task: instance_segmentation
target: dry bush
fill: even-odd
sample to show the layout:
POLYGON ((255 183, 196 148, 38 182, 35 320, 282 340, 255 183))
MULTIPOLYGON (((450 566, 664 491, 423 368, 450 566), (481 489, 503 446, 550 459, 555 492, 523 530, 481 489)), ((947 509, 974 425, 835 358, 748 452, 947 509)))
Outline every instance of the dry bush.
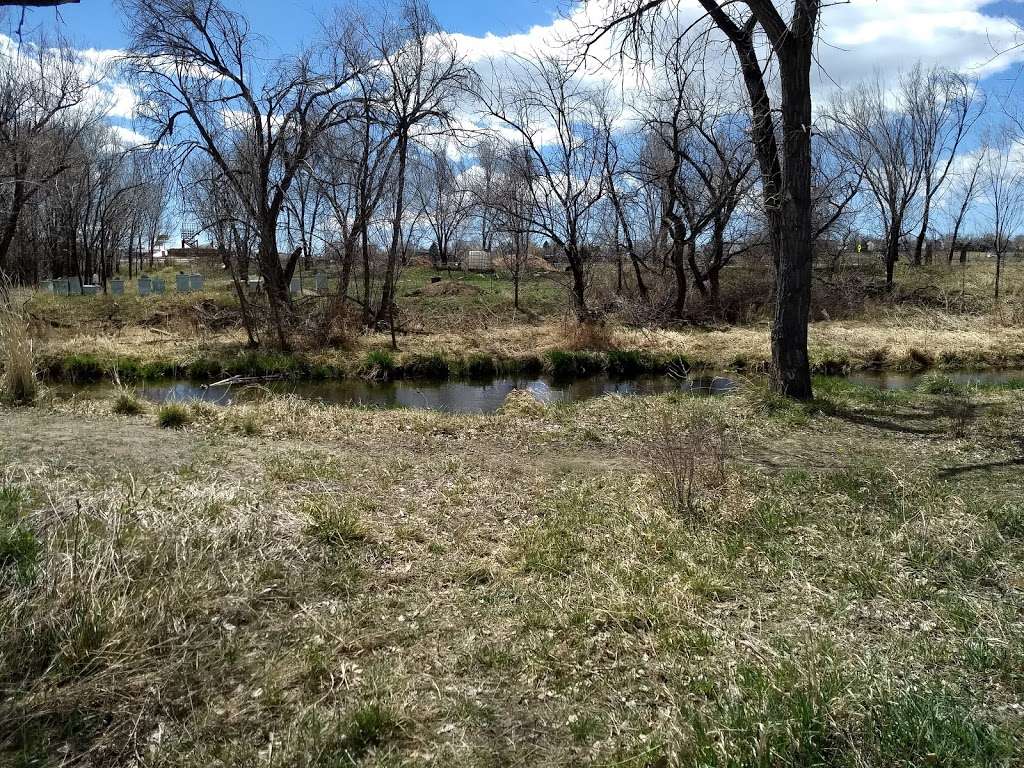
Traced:
POLYGON ((3 372, 0 376, 0 399, 16 405, 32 404, 38 395, 38 384, 35 373, 33 345, 27 322, 17 311, 9 307, 0 307, 0 360, 2 360, 3 372))
POLYGON ((969 430, 977 415, 977 405, 966 395, 945 397, 936 404, 933 411, 935 418, 943 418, 948 419, 950 437, 961 439, 967 436, 969 430))
POLYGON ((565 320, 562 329, 562 345, 564 349, 570 350, 601 351, 613 348, 614 344, 614 330, 601 318, 583 321, 573 318, 565 320))
POLYGON ((696 521, 708 518, 720 506, 728 478, 727 460, 732 453, 732 439, 722 414, 710 404, 695 400, 687 404, 687 411, 661 410, 653 414, 650 434, 641 451, 641 457, 655 481, 656 490, 666 510, 696 521))

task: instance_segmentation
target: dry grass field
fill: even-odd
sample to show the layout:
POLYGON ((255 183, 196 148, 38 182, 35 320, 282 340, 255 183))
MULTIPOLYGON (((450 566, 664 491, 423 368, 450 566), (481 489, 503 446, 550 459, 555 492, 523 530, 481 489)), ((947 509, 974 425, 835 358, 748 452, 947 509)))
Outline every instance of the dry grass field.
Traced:
POLYGON ((793 406, 752 388, 728 397, 605 398, 556 408, 513 396, 499 414, 482 416, 343 408, 280 398, 222 408, 194 404, 172 411, 121 397, 43 401, 34 408, 0 409, 0 756, 10 765, 275 766, 411 765, 778 766, 1007 766, 1024 757, 1024 399, 1020 390, 966 390, 936 376, 921 392, 885 393, 822 380, 814 404, 793 406), (670 492, 675 465, 651 446, 689 450, 676 436, 698 424, 713 428, 724 477, 713 481, 701 452, 687 502, 670 492))

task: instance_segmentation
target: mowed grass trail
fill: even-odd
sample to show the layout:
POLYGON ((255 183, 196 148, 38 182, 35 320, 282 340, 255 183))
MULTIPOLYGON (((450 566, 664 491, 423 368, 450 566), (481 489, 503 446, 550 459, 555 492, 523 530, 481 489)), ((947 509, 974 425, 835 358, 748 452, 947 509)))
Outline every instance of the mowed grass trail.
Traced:
POLYGON ((13 765, 178 766, 573 766, 999 766, 1019 764, 1024 756, 1024 392, 968 391, 937 381, 928 393, 884 394, 821 381, 816 402, 798 407, 753 390, 724 398, 609 398, 550 408, 515 397, 500 414, 480 416, 341 408, 282 398, 224 408, 188 406, 186 418, 161 429, 155 406, 117 399, 44 403, 31 409, 0 409, 0 762, 13 765), (726 475, 692 511, 668 504, 648 448, 659 424, 696 413, 723 427, 726 475))

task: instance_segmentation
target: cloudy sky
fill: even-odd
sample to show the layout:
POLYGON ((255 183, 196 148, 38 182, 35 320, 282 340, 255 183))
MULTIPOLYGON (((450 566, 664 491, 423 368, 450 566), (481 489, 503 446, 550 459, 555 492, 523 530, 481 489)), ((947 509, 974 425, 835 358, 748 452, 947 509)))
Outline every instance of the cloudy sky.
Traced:
MULTIPOLYGON (((1024 61, 1024 46, 1013 51, 1014 44, 1024 44, 1024 0, 852 0, 828 6, 823 14, 822 38, 818 51, 816 76, 819 99, 832 90, 880 72, 883 76, 911 66, 917 60, 940 63, 980 77, 984 88, 995 93, 1005 89, 1008 79, 1019 74, 1014 64, 1024 61)), ((442 25, 457 37, 461 49, 470 60, 500 59, 503 54, 547 50, 571 36, 578 24, 587 22, 587 13, 600 12, 596 3, 588 4, 588 11, 567 0, 434 0, 430 4, 442 25)), ((125 44, 127 33, 114 0, 81 0, 81 4, 27 11, 25 29, 58 26, 86 55, 100 61, 109 57, 125 44)), ((291 51, 316 37, 317 19, 338 3, 329 0, 247 0, 234 5, 244 9, 256 31, 266 39, 271 50, 291 51)), ((130 91, 114 82, 109 87, 115 99, 114 120, 127 129, 133 101, 130 91)), ((696 0, 678 0, 682 17, 699 15, 696 0)), ((4 22, 9 33, 19 22, 18 12, 9 12, 4 22)))

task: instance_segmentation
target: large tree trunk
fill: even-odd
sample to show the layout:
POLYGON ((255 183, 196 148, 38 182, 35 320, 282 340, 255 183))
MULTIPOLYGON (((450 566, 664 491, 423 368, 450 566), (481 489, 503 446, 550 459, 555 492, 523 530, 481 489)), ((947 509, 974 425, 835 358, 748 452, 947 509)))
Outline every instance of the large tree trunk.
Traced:
POLYGON ((771 333, 772 354, 777 389, 788 397, 804 400, 812 397, 808 342, 813 250, 811 190, 811 129, 812 119, 810 77, 814 31, 813 22, 803 37, 791 36, 779 56, 782 92, 783 154, 782 194, 777 214, 768 218, 775 223, 769 229, 775 265, 775 312, 771 333))
POLYGON ((271 318, 277 338, 278 346, 281 350, 288 350, 289 346, 285 326, 289 301, 289 286, 280 262, 280 255, 277 247, 275 231, 266 229, 261 232, 259 254, 259 262, 271 318))
POLYGON ((769 242, 775 269, 775 310, 771 333, 774 385, 781 394, 797 399, 811 399, 812 391, 807 339, 807 325, 809 317, 812 259, 811 188, 811 106, 810 73, 818 7, 818 0, 795 0, 791 25, 783 31, 778 30, 771 13, 750 3, 752 21, 740 28, 731 21, 721 6, 712 0, 699 0, 717 25, 728 33, 737 53, 752 112, 751 134, 761 172, 764 203, 767 216, 769 242), (767 19, 773 31, 772 43, 780 71, 783 150, 780 155, 771 102, 753 37, 755 19, 764 26, 767 19))
POLYGON ((16 233, 21 211, 24 203, 24 182, 19 178, 14 184, 9 212, 0 237, 0 273, 6 268, 8 254, 16 233))
POLYGON ((586 302, 586 281, 582 256, 576 248, 567 248, 566 251, 572 282, 571 290, 574 308, 578 320, 585 321, 590 319, 589 311, 586 302))

